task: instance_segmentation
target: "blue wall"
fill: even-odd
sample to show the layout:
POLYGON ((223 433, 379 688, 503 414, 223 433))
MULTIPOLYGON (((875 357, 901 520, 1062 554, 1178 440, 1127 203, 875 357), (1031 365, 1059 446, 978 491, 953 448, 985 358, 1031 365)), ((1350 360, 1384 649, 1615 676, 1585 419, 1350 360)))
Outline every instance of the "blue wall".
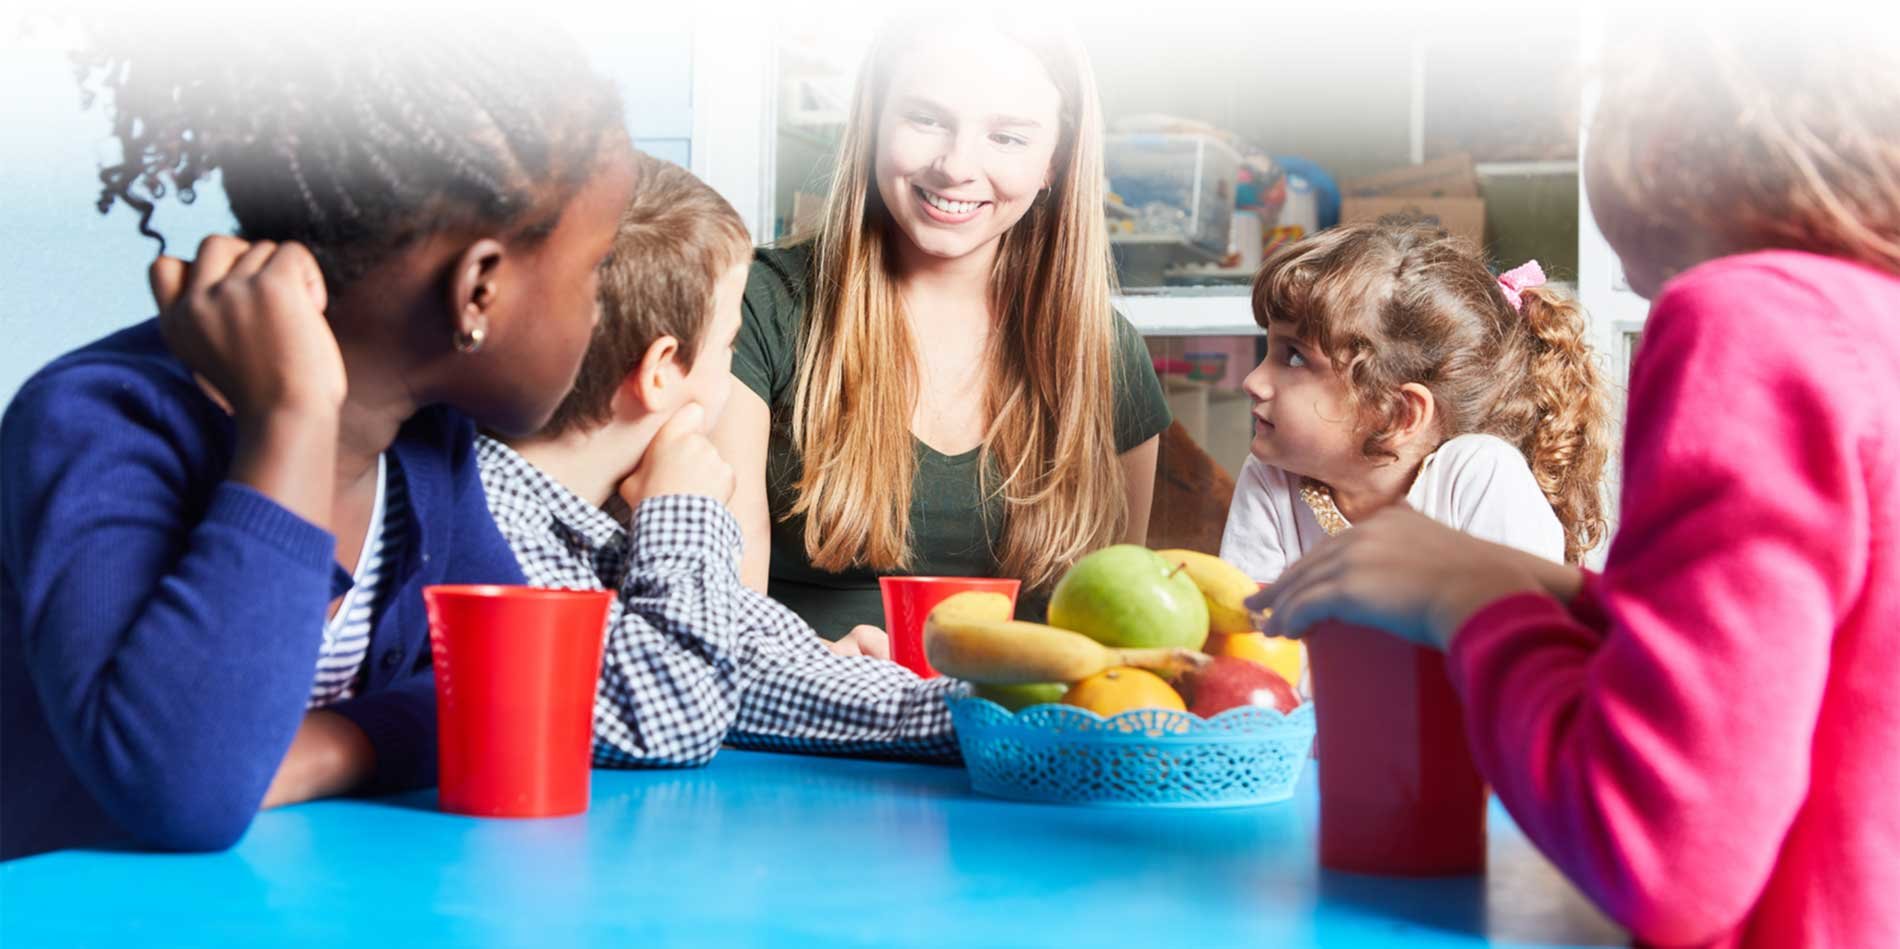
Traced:
MULTIPOLYGON (((6 402, 34 370, 55 356, 116 329, 148 318, 152 311, 144 273, 157 244, 137 234, 136 215, 122 205, 103 217, 96 211, 98 165, 118 155, 103 108, 82 111, 72 70, 63 51, 14 34, 13 24, 0 20, 0 160, 0 403, 6 402)), ((627 105, 629 128, 641 149, 684 165, 689 163, 692 120, 691 34, 683 14, 674 24, 647 22, 638 28, 576 29, 598 66, 619 84, 627 105)), ((175 253, 189 253, 204 236, 232 228, 227 203, 216 183, 206 183, 191 207, 167 198, 153 219, 175 253)))

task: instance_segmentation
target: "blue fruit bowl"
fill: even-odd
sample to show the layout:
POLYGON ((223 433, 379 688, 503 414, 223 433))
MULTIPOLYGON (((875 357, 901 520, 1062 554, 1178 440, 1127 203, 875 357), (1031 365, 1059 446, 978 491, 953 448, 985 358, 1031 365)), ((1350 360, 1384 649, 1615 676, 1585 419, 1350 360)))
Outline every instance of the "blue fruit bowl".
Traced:
POLYGON ((985 795, 1016 800, 1086 805, 1193 807, 1234 806, 1270 803, 1290 799, 1311 753, 1315 732, 1313 705, 1309 700, 1289 714, 1262 707, 1234 708, 1207 720, 1185 712, 1157 709, 1130 711, 1106 718, 1084 709, 1058 704, 1036 705, 1015 714, 987 699, 958 694, 948 698, 953 722, 974 790, 985 795))

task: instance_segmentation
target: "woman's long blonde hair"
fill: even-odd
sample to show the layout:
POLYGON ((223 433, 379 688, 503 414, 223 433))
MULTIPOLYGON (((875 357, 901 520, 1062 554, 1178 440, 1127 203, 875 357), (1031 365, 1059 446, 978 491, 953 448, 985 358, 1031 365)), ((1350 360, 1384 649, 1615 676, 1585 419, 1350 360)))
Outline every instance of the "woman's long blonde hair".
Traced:
MULTIPOLYGON (((1087 56, 1073 33, 1056 27, 1012 28, 998 24, 998 30, 1032 50, 1061 94, 1061 136, 1047 193, 1001 239, 992 276, 993 334, 984 407, 989 420, 980 453, 984 498, 1003 500, 1004 524, 995 555, 1006 575, 1021 578, 1030 589, 1047 585, 1084 553, 1119 539, 1128 521, 1125 480, 1114 439, 1116 329, 1111 304, 1113 273, 1105 219, 1100 105, 1087 56)), ((881 30, 862 67, 812 260, 811 308, 800 335, 792 435, 804 464, 791 515, 805 515, 804 546, 812 564, 827 571, 862 565, 881 572, 907 569, 913 559, 909 517, 917 462, 910 424, 918 392, 919 366, 891 267, 894 226, 880 199, 872 169, 882 103, 897 57, 929 28, 907 18, 881 30)))

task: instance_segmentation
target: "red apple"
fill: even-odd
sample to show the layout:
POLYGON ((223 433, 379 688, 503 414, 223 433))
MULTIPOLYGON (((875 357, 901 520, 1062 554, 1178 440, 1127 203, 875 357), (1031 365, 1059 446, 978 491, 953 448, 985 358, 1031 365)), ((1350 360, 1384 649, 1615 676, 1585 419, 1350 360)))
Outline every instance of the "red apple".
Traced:
POLYGON ((1282 676, 1259 664, 1232 656, 1215 656, 1207 663, 1184 674, 1178 686, 1189 699, 1189 712, 1206 719, 1232 708, 1252 705, 1272 707, 1289 714, 1300 704, 1298 694, 1282 676))

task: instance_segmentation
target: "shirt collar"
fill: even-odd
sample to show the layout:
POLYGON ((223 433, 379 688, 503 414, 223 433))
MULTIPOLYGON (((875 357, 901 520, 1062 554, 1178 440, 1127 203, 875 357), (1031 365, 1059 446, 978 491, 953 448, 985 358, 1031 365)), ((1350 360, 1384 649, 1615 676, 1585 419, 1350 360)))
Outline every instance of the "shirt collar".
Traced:
POLYGON ((509 446, 482 434, 477 440, 478 459, 487 475, 490 507, 497 519, 528 527, 545 518, 552 521, 554 526, 582 540, 590 550, 598 551, 624 542, 628 528, 603 510, 591 504, 534 465, 509 446))

